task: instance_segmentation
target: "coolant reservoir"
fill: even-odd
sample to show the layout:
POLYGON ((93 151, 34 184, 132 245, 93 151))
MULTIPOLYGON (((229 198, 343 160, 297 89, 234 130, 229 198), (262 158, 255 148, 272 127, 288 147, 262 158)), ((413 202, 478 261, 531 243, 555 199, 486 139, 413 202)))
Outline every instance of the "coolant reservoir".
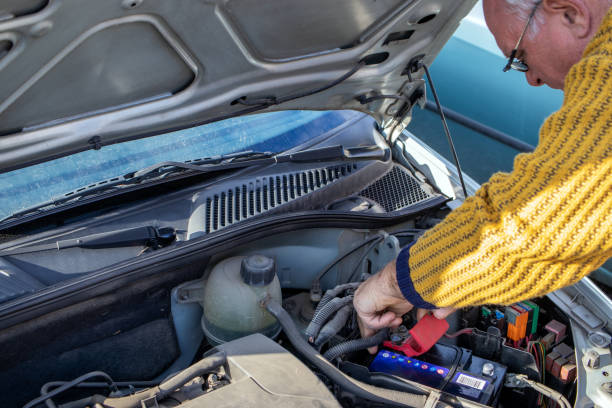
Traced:
POLYGON ((261 255, 251 255, 246 257, 242 256, 234 257, 223 260, 214 267, 209 276, 204 288, 202 328, 210 344, 216 345, 248 335, 255 333, 261 333, 273 339, 280 331, 280 326, 275 318, 260 305, 261 301, 268 296, 280 303, 282 298, 279 279, 276 275, 274 259, 261 255))

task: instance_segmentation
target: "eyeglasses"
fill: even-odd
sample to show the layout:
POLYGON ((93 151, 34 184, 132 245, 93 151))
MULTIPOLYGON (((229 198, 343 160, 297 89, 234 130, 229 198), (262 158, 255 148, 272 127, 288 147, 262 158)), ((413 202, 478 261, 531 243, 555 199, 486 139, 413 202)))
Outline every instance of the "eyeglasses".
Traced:
POLYGON ((529 69, 528 65, 519 59, 515 58, 519 48, 521 42, 537 9, 541 2, 541 1, 536 2, 529 16, 525 26, 517 42, 515 47, 512 51, 509 57, 508 61, 506 65, 503 69, 503 72, 507 72, 508 70, 513 69, 520 72, 527 72, 529 69))

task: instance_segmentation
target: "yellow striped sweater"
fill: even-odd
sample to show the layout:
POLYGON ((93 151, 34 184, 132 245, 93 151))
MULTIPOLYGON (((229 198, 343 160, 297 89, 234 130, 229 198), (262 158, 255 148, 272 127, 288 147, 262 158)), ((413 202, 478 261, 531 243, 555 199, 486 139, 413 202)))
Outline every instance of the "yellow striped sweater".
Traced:
POLYGON ((564 86, 565 97, 561 109, 550 116, 541 127, 539 144, 533 153, 517 155, 512 173, 496 173, 471 197, 415 243, 411 248, 400 253, 397 262, 397 280, 404 296, 416 306, 428 308, 449 306, 458 307, 490 303, 507 304, 543 295, 576 282, 601 265, 612 255, 612 54, 612 9, 604 19, 599 30, 587 47, 581 60, 569 70, 564 86))

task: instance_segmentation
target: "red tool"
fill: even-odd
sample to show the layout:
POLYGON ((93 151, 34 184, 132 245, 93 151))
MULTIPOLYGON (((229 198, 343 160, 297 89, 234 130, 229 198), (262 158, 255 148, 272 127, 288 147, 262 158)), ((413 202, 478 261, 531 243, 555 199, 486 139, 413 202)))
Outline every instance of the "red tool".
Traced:
POLYGON ((401 345, 396 344, 390 341, 384 341, 383 346, 403 353, 408 357, 417 356, 426 352, 445 334, 449 327, 448 323, 445 319, 440 320, 431 315, 426 315, 409 331, 410 335, 401 345))

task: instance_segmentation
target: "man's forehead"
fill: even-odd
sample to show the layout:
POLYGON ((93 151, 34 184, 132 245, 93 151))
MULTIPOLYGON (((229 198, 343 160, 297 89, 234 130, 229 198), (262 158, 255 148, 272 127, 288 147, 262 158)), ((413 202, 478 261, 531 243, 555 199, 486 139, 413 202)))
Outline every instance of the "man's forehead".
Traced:
POLYGON ((504 0, 483 0, 483 8, 486 22, 489 29, 495 37, 498 46, 505 56, 508 56, 514 47, 519 35, 518 31, 521 31, 518 27, 519 23, 517 14, 510 11, 506 6, 504 0))

